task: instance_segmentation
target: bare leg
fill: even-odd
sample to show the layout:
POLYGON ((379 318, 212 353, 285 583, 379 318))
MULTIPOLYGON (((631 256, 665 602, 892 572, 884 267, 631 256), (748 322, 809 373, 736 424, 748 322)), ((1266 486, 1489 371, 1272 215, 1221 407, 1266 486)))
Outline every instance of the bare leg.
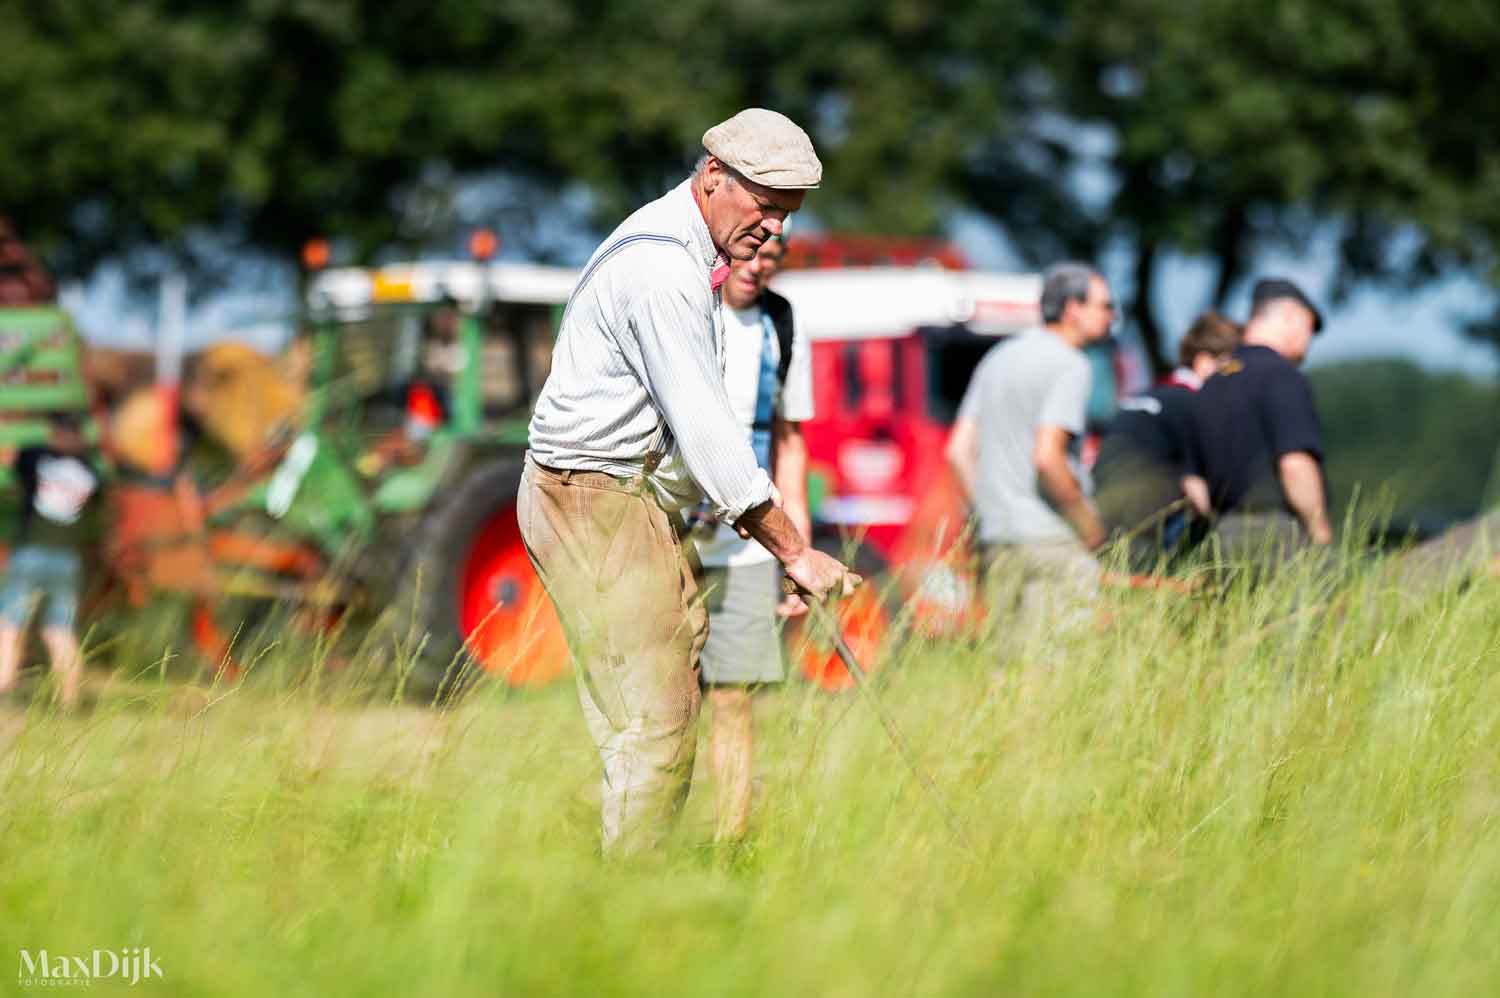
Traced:
POLYGON ((59 702, 64 709, 70 710, 77 706, 81 684, 83 665, 78 641, 71 629, 64 627, 49 627, 43 629, 43 639, 49 651, 53 671, 59 682, 59 702))
POLYGON ((7 693, 14 688, 18 676, 23 642, 23 630, 8 622, 0 623, 0 694, 7 693))
POLYGON ((716 841, 735 841, 743 839, 747 833, 751 800, 751 768, 753 744, 752 703, 749 691, 744 686, 714 686, 707 692, 712 708, 710 735, 710 766, 715 786, 716 820, 716 841))

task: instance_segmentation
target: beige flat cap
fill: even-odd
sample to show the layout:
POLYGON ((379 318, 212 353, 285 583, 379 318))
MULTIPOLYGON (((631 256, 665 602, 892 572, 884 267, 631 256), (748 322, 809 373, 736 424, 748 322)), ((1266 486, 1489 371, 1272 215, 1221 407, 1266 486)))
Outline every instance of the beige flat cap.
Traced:
POLYGON ((748 108, 706 131, 703 136, 703 146, 707 151, 751 180, 771 189, 813 189, 820 186, 822 167, 807 133, 790 119, 777 112, 760 108, 748 108))

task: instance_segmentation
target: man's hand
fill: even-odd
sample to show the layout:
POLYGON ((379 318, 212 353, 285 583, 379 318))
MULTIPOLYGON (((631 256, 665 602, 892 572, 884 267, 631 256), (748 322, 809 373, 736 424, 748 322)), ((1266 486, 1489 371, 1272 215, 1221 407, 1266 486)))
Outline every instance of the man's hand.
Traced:
POLYGON ((1084 493, 1068 462, 1068 449, 1072 434, 1060 427, 1044 424, 1038 428, 1034 445, 1033 460, 1041 489, 1072 527, 1080 540, 1089 551, 1101 548, 1108 536, 1101 520, 1084 493))
POLYGON ((842 596, 850 594, 861 581, 860 577, 850 572, 836 559, 813 548, 801 534, 786 513, 777 503, 778 496, 746 511, 735 524, 737 530, 754 538, 782 563, 789 578, 802 590, 821 600, 829 595, 842 596))
POLYGON ((860 576, 851 572, 835 558, 808 545, 800 556, 785 564, 786 575, 803 591, 820 601, 830 595, 839 598, 851 595, 862 580, 860 576))
POLYGON ((1294 451, 1281 456, 1278 461, 1278 471, 1286 501, 1301 521, 1311 542, 1316 545, 1326 545, 1332 541, 1332 532, 1328 519, 1320 464, 1313 455, 1304 451, 1294 451))
POLYGON ((775 615, 784 619, 804 615, 808 610, 807 604, 798 596, 794 594, 785 594, 774 610, 775 615))
POLYGON ((1201 517, 1208 518, 1212 517, 1212 509, 1209 490, 1206 480, 1197 474, 1187 474, 1182 477, 1180 484, 1183 491, 1195 512, 1201 517))

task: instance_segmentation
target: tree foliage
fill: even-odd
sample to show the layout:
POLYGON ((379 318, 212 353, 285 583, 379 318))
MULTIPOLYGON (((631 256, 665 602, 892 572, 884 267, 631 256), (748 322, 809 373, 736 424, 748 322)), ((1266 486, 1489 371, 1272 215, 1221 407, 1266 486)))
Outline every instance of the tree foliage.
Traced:
POLYGON ((1359 361, 1315 369, 1310 374, 1325 432, 1330 503, 1338 518, 1356 497, 1366 514, 1383 506, 1400 521, 1434 530, 1489 506, 1494 500, 1497 446, 1500 442, 1494 418, 1500 398, 1495 386, 1452 373, 1430 373, 1407 361, 1359 361), (1412 455, 1423 455, 1421 462, 1413 462, 1412 455))
POLYGON ((1058 105, 1075 119, 1101 123, 1116 137, 1107 165, 1119 186, 1094 217, 1094 247, 1122 238, 1136 251, 1135 314, 1148 344, 1159 343, 1152 292, 1161 254, 1171 251, 1208 254, 1220 267, 1213 297, 1220 304, 1263 245, 1304 246, 1318 225, 1338 226, 1341 289, 1361 279, 1421 281, 1455 266, 1477 268, 1495 280, 1500 238, 1500 136, 1479 125, 1500 108, 1500 81, 1484 67, 1500 40, 1500 6, 1477 0, 1432 5, 1405 0, 1275 0, 1254 4, 1212 0, 1184 6, 1160 0, 1125 0, 1104 8, 1075 3, 1061 15, 1047 63, 1059 84, 1058 105))
POLYGON ((1133 314, 1160 363, 1155 276, 1167 254, 1204 254, 1219 266, 1214 299, 1228 295, 1264 246, 1303 244, 1317 227, 1338 227, 1342 286, 1364 278, 1416 282, 1459 267, 1496 279, 1500 228, 1500 136, 1487 125, 1500 105, 1500 77, 1489 71, 1489 54, 1500 49, 1500 8, 1490 0, 1268 0, 1264 2, 1127 0, 1104 6, 1072 0, 984 0, 958 5, 919 0, 651 4, 641 0, 530 3, 523 0, 227 0, 210 6, 171 0, 0 0, 0 98, 7 109, 0 206, 65 276, 145 246, 189 254, 203 232, 284 255, 313 233, 339 234, 359 258, 425 234, 412 219, 422 191, 479 171, 505 171, 541 194, 584 184, 602 218, 614 217, 682 173, 705 126, 750 103, 778 107, 807 124, 824 156, 828 179, 815 204, 830 224, 872 232, 935 233, 958 207, 991 216, 1031 262, 1121 249, 1133 255, 1133 314))

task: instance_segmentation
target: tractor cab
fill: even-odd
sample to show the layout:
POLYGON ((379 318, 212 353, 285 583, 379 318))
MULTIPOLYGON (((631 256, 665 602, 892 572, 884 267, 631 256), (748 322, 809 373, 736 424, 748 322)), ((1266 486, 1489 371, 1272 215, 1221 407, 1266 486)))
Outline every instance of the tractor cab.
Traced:
POLYGON ((434 660, 466 652, 480 667, 516 683, 544 682, 557 674, 567 660, 559 626, 525 554, 514 510, 531 408, 548 372, 557 321, 577 279, 575 269, 481 260, 321 270, 309 282, 306 301, 311 330, 305 341, 310 390, 303 431, 325 436, 353 467, 373 526, 363 562, 389 602, 428 628, 434 660))

